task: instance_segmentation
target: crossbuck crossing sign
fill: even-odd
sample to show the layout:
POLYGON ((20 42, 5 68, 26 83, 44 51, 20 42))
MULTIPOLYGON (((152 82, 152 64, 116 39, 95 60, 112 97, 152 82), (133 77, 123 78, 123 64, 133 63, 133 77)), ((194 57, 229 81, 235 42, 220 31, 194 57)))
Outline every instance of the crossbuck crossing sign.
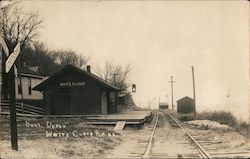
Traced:
POLYGON ((20 52, 20 43, 18 43, 14 49, 13 53, 11 54, 7 60, 5 65, 6 67, 6 72, 7 74, 10 70, 12 66, 16 60, 20 52))

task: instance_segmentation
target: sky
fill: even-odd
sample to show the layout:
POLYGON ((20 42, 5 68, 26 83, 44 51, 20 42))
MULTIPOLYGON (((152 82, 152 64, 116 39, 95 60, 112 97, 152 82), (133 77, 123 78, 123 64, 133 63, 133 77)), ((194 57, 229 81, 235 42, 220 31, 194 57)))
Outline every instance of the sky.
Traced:
POLYGON ((171 97, 170 76, 174 76, 174 101, 186 96, 193 97, 191 66, 194 66, 196 88, 197 110, 209 110, 224 109, 234 111, 240 116, 245 119, 249 112, 249 30, 249 9, 247 1, 156 1, 55 1, 22 1, 20 5, 26 8, 27 10, 38 11, 45 21, 41 30, 39 40, 45 42, 50 49, 73 49, 78 53, 91 57, 90 64, 93 69, 104 64, 107 61, 112 61, 116 64, 124 65, 131 64, 133 69, 130 75, 129 81, 136 84, 137 89, 133 96, 137 105, 141 107, 148 107, 149 102, 151 108, 158 108, 158 101, 171 103, 171 97), (230 96, 226 97, 229 91, 230 96))

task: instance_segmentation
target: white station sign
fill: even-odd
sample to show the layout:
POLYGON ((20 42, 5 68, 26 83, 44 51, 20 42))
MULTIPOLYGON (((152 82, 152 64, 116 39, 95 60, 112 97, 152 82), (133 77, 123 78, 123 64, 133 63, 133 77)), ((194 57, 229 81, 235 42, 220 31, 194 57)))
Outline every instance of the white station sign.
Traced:
POLYGON ((20 52, 20 43, 18 43, 15 48, 13 52, 9 57, 6 62, 5 67, 6 65, 6 72, 7 74, 10 70, 12 66, 16 60, 20 52))

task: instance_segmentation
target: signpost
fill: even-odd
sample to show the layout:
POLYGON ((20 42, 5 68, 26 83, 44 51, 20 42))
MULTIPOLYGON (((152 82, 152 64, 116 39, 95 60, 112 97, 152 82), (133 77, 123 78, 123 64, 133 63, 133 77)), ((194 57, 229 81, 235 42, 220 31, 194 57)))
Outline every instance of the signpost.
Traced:
POLYGON ((10 104, 10 119, 11 135, 11 143, 12 149, 17 150, 18 150, 18 144, 17 133, 17 129, 16 112, 16 104, 15 87, 14 67, 11 67, 11 69, 9 73, 8 72, 9 80, 9 88, 10 104))
POLYGON ((6 68, 5 70, 7 74, 8 72, 7 76, 9 76, 8 80, 9 90, 8 89, 10 100, 10 119, 11 137, 11 143, 12 149, 17 150, 18 150, 18 145, 17 130, 16 111, 16 105, 15 86, 15 73, 16 66, 14 65, 15 67, 12 67, 16 60, 20 52, 20 44, 18 43, 15 48, 13 52, 12 52, 9 57, 9 50, 3 38, 2 34, 0 34, 0 42, 1 46, 3 49, 3 51, 8 58, 6 62, 5 63, 6 68))
POLYGON ((11 143, 12 149, 17 150, 18 150, 18 146, 17 129, 16 112, 16 104, 15 87, 15 67, 12 67, 16 60, 20 52, 20 44, 18 43, 14 49, 14 50, 10 55, 7 60, 5 64, 6 71, 9 81, 8 80, 9 91, 8 89, 10 100, 10 118, 11 136, 11 143))
MULTIPOLYGON (((8 60, 7 58, 6 65, 6 69, 5 70, 7 74, 8 72, 7 76, 9 76, 8 82, 9 84, 9 88, 10 104, 10 118, 11 136, 11 143, 12 149, 17 150, 18 150, 17 134, 17 130, 16 111, 16 106, 15 87, 15 75, 14 67, 12 67, 16 60, 20 52, 20 46, 19 42, 10 56, 9 55, 9 50, 4 40, 2 33, 0 33, 0 45, 3 49, 4 52, 6 56, 7 57, 9 56, 8 60)), ((12 4, 16 2, 4 1, 0 1, 0 12, 1 14, 1 9, 6 7, 12 4)), ((1 61, 4 62, 6 61, 1 61)), ((0 97, 1 99, 1 94, 0 97)))
POLYGON ((18 43, 14 49, 14 50, 10 55, 7 60, 5 64, 6 72, 9 77, 9 87, 10 105, 10 117, 11 135, 11 141, 12 149, 17 150, 18 150, 18 146, 17 129, 16 112, 16 103, 15 86, 15 67, 12 67, 16 60, 20 52, 20 44, 18 43))

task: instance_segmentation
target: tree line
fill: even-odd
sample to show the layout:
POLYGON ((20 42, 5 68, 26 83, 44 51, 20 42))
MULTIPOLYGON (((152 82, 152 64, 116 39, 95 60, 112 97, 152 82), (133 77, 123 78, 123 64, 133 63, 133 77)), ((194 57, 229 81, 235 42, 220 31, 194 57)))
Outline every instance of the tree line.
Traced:
POLYGON ((80 54, 78 54, 74 51, 69 49, 70 50, 49 50, 44 43, 39 42, 35 42, 32 46, 28 45, 24 47, 21 54, 20 55, 19 59, 19 63, 21 67, 34 66, 38 66, 40 75, 45 76, 49 76, 53 74, 60 69, 66 65, 70 64, 77 67, 82 69, 85 67, 89 60, 89 58, 80 54))
MULTIPOLYGON (((89 57, 79 54, 75 51, 71 49, 63 50, 52 50, 48 49, 44 43, 38 41, 39 33, 40 30, 43 26, 44 21, 42 17, 36 12, 28 12, 21 8, 15 5, 11 5, 7 7, 2 9, 2 14, 0 14, 0 30, 2 33, 9 50, 9 52, 12 52, 17 43, 20 43, 21 48, 21 52, 17 60, 17 67, 20 68, 30 66, 38 66, 40 75, 45 76, 49 76, 56 72, 64 66, 70 64, 79 68, 84 69, 90 59, 89 57)), ((105 80, 109 82, 123 90, 127 90, 130 85, 128 78, 132 68, 130 64, 123 66, 114 64, 112 61, 107 61, 104 66, 98 66, 94 71, 101 77, 105 80)), ((4 53, 1 59, 6 60, 7 58, 4 53)), ((3 79, 3 86, 6 82, 7 79, 3 79)), ((3 77, 5 77, 4 72, 2 70, 3 77)), ((0 48, 2 51, 3 53, 3 48, 0 48)))

